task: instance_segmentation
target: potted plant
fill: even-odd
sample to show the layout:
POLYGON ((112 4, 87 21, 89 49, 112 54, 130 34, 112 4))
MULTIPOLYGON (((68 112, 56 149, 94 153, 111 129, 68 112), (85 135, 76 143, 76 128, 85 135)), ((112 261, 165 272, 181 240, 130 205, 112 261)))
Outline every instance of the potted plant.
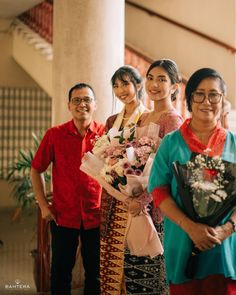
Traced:
MULTIPOLYGON (((41 140, 42 136, 38 137, 34 133, 32 134, 34 142, 34 148, 26 150, 20 149, 18 157, 13 163, 8 166, 7 171, 7 181, 13 185, 12 195, 16 200, 18 206, 20 210, 24 209, 29 208, 35 203, 35 196, 32 187, 32 183, 30 178, 30 174, 31 164, 32 160, 41 140)), ((46 172, 44 175, 46 184, 50 179, 50 174, 46 172)))

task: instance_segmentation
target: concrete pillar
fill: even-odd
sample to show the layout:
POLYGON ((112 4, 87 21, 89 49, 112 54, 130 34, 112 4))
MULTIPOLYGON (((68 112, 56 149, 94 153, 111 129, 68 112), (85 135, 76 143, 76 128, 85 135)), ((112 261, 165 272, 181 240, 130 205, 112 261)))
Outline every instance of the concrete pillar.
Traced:
POLYGON ((95 115, 95 119, 100 122, 105 122, 105 119, 112 113, 112 91, 110 79, 115 70, 124 63, 124 0, 54 0, 53 48, 54 52, 53 67, 53 125, 64 122, 71 116, 67 109, 68 91, 73 85, 79 82, 87 82, 94 88, 97 98, 97 110, 95 115))

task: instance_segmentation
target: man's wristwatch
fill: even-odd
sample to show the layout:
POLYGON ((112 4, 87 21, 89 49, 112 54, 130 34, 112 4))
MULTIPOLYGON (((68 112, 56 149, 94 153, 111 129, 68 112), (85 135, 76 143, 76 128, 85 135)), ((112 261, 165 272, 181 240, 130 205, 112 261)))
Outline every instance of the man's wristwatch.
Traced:
POLYGON ((236 222, 231 219, 230 219, 226 222, 228 222, 232 224, 233 232, 236 232, 236 222))

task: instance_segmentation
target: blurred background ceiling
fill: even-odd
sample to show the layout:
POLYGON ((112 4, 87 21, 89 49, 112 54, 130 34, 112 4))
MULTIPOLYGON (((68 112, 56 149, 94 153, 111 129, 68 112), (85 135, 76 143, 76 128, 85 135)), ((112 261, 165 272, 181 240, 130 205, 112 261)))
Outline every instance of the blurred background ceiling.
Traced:
POLYGON ((5 18, 12 18, 20 14, 34 6, 44 1, 40 0, 0 0, 0 17, 5 18))

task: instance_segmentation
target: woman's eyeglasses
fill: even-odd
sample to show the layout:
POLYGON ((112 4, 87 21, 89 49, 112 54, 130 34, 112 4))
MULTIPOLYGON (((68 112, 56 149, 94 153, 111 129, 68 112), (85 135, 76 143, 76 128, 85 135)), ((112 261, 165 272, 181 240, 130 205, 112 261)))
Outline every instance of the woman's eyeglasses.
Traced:
POLYGON ((80 105, 82 102, 86 104, 90 104, 94 99, 90 97, 86 96, 84 97, 75 97, 71 98, 71 103, 74 105, 80 105))
POLYGON ((207 94, 203 92, 199 91, 196 91, 192 93, 192 98, 193 102, 198 103, 203 103, 203 102, 207 97, 208 101, 212 104, 216 104, 219 103, 222 97, 222 94, 217 92, 211 92, 207 94))

